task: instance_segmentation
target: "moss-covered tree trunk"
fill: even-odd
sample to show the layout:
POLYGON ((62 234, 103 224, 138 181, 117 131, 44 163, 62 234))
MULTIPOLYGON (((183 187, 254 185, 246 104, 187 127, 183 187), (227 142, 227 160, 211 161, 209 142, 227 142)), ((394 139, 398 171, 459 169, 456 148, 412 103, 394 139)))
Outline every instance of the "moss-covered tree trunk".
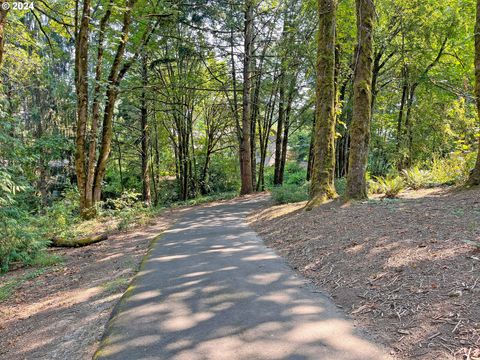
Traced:
MULTIPOLYGON (((480 0, 477 0, 476 17, 475 30, 474 38, 475 36, 475 92, 477 108, 477 112, 480 118, 480 0)), ((468 181, 468 185, 472 186, 476 185, 480 185, 480 138, 476 164, 474 168, 470 174, 468 181)))
POLYGON ((363 199, 368 198, 366 179, 366 172, 368 157, 368 153, 370 138, 370 128, 372 93, 371 88, 372 83, 373 55, 373 28, 375 13, 374 0, 356 0, 357 34, 357 44, 355 58, 354 78, 353 89, 353 113, 350 131, 350 142, 349 163, 347 177, 347 186, 346 193, 348 198, 363 199))
POLYGON ((336 21, 336 0, 318 0, 318 23, 317 46, 316 83, 316 117, 314 133, 313 165, 312 170, 310 195, 311 199, 307 205, 307 210, 335 197, 336 193, 334 185, 335 155, 334 143, 335 137, 335 85, 334 81, 335 65, 335 43, 336 21))

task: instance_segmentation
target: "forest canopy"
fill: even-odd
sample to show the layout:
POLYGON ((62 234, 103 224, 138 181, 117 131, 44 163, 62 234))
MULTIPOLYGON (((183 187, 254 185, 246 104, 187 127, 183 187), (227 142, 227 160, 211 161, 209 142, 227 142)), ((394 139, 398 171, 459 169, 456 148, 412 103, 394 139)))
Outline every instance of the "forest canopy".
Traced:
POLYGON ((390 198, 406 187, 414 188, 442 185, 476 185, 480 183, 480 161, 476 162, 480 133, 476 102, 480 89, 475 80, 475 62, 480 63, 480 41, 474 29, 477 4, 472 0, 297 0, 194 1, 140 0, 38 0, 22 3, 0 0, 0 229, 0 258, 3 271, 13 261, 29 262, 57 236, 73 236, 69 229, 83 220, 110 215, 120 216, 169 206, 194 199, 217 198, 270 190, 276 202, 308 200, 310 208, 338 195, 362 199, 377 191, 390 198))

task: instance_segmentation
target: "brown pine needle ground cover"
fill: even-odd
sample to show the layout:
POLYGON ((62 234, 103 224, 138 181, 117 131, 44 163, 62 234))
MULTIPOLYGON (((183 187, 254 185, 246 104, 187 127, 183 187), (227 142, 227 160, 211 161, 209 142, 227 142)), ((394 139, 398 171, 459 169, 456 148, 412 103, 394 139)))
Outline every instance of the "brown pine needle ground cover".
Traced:
POLYGON ((267 244, 284 256, 292 267, 330 294, 338 305, 351 315, 357 324, 367 329, 378 341, 387 345, 397 359, 480 359, 480 253, 476 247, 463 241, 480 242, 480 190, 457 191, 444 188, 405 192, 398 200, 375 199, 361 203, 344 203, 335 200, 309 212, 303 210, 305 203, 272 206, 250 217, 250 223, 267 244))
MULTIPOLYGON (((179 209, 174 212, 167 211, 155 219, 150 219, 148 224, 137 227, 126 232, 112 231, 107 240, 81 248, 61 248, 51 249, 50 254, 61 255, 62 261, 58 264, 36 268, 21 268, 0 276, 0 359, 67 359, 71 360, 91 358, 102 335, 113 308, 124 292, 136 271, 152 240, 164 231, 174 220, 179 209)), ((99 230, 111 229, 112 225, 107 222, 99 230)))

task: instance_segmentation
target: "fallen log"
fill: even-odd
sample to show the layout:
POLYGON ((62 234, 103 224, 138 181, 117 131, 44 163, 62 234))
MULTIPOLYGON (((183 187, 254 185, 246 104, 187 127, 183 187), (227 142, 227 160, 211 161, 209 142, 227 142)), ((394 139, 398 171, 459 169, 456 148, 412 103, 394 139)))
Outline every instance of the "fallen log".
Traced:
POLYGON ((108 235, 106 234, 101 234, 99 235, 82 238, 70 240, 65 239, 61 238, 54 238, 51 245, 55 247, 81 247, 86 246, 103 241, 108 239, 108 235))

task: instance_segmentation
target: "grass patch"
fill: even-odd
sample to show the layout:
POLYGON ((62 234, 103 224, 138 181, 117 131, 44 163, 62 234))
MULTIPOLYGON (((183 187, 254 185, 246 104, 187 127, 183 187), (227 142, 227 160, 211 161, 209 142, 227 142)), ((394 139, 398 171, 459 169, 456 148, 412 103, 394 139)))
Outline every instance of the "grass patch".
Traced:
POLYGON ((17 284, 17 281, 13 280, 12 280, 1 286, 0 287, 0 302, 7 300, 12 295, 14 290, 19 284, 17 284))
POLYGON ((29 265, 33 266, 42 267, 46 267, 61 264, 63 263, 63 259, 61 256, 49 253, 45 251, 38 253, 32 260, 29 264, 29 265))
POLYGON ((129 279, 127 278, 121 277, 116 279, 109 281, 102 285, 106 292, 111 293, 118 291, 120 289, 125 288, 129 283, 129 279))
POLYGON ((21 279, 24 281, 30 280, 35 278, 41 275, 46 272, 46 270, 45 268, 41 268, 28 273, 29 274, 23 275, 25 276, 21 279))
POLYGON ((21 277, 14 278, 8 281, 3 285, 0 286, 0 302, 4 301, 10 298, 16 289, 20 286, 26 281, 34 279, 39 276, 45 273, 47 269, 45 268, 41 268, 29 272, 25 274, 21 277))

